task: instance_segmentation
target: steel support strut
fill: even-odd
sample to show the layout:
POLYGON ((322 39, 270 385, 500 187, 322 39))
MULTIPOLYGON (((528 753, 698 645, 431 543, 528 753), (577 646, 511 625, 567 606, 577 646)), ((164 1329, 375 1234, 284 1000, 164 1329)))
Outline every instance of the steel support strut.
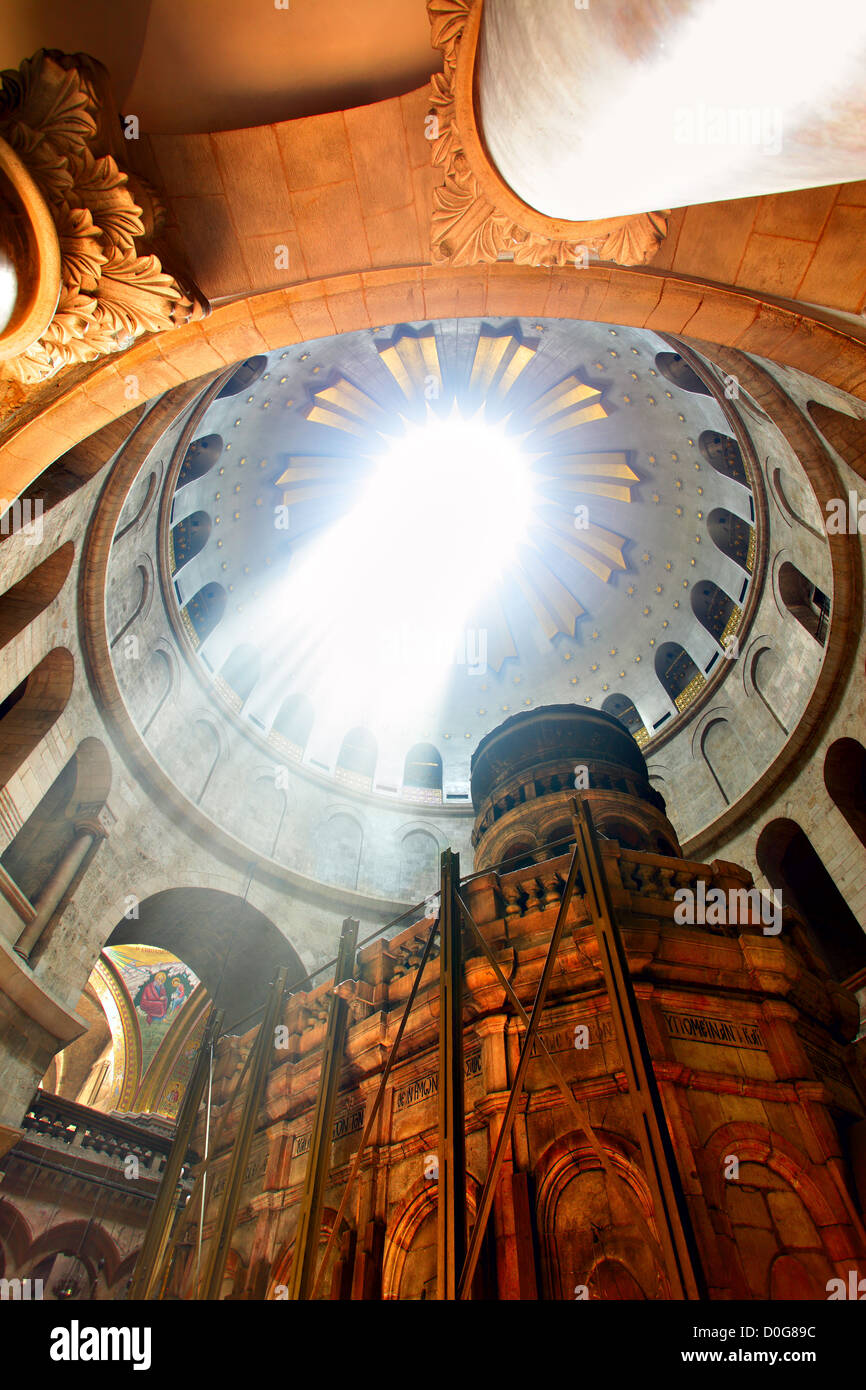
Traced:
POLYGON ((707 1297, 697 1245, 673 1149, 652 1062, 590 810, 583 798, 573 800, 573 818, 585 894, 593 919, 613 1021, 632 1106, 647 1182, 674 1298, 693 1301, 707 1297))
POLYGON ((490 1166, 480 1200, 465 1262, 459 1280, 456 1296, 460 1299, 468 1298, 507 1147, 522 1094, 525 1076, 554 968, 558 949, 572 896, 578 871, 578 858, 576 848, 572 858, 550 943, 529 1022, 523 1041, 517 1067, 490 1166))
POLYGON ((457 1285, 466 1250, 466 1207, 463 1025, 462 1012, 463 980, 462 918, 458 898, 459 882, 459 857, 448 848, 441 856, 439 1005, 440 1009, 439 1076, 438 1208, 437 1239, 437 1299, 452 1300, 457 1297, 457 1285))
MULTIPOLYGON (((335 1106, 348 1022, 348 1002, 333 992, 329 1002, 329 1010, 311 1138, 300 1205, 288 1294, 291 1300, 309 1300, 314 1280, 324 1195, 330 1169, 331 1145, 335 1106)), ((343 922, 334 981, 335 989, 353 976, 359 923, 357 919, 346 918, 343 922)))
POLYGON ((127 1296, 130 1300, 146 1300, 150 1298, 158 1280, 159 1272, 170 1233, 181 1170, 184 1164, 208 1073, 211 1051, 222 1027, 223 1013, 211 1010, 196 1060, 180 1109, 174 1139, 170 1150, 127 1296))
MULTIPOLYGON (((276 1027, 285 991, 287 970, 281 967, 271 988, 263 1020, 253 1044, 249 1083, 244 1099, 237 1135, 230 1159, 226 1183, 209 1258, 202 1297, 208 1300, 219 1300, 225 1266, 236 1219, 243 1180, 256 1123, 266 1085, 273 1054, 276 1027)), ((202 1210, 201 1219, 205 1219, 206 1213, 202 1210)), ((193 1296, 200 1297, 196 1289, 193 1296)))

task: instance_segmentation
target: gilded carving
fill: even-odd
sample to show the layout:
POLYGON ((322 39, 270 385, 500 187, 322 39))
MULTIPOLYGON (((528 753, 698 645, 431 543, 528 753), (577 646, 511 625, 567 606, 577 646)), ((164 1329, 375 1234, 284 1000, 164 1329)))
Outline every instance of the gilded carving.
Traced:
POLYGON ((470 91, 481 0, 428 0, 432 46, 443 51, 444 71, 431 77, 431 113, 436 119, 431 145, 433 164, 445 170, 444 181, 434 191, 432 226, 432 259, 461 267, 511 256, 515 264, 541 267, 586 264, 590 256, 624 265, 643 265, 652 259, 667 232, 668 212, 652 212, 600 222, 559 224, 527 207, 502 183, 492 165, 488 165, 485 178, 480 166, 485 158, 477 133, 468 131, 458 119, 457 87, 461 79, 470 91), (459 61, 461 46, 470 18, 475 21, 471 49, 462 65, 459 61), (565 225, 574 237, 553 235, 544 229, 545 221, 558 230, 565 225), (488 191, 499 182, 499 196, 491 199, 488 191), (473 144, 475 165, 467 146, 473 144))
POLYGON ((55 314, 41 335, 4 363, 4 375, 26 385, 46 380, 68 365, 90 361, 128 347, 140 334, 163 331, 200 314, 203 308, 162 266, 156 254, 141 254, 138 243, 152 233, 160 205, 141 180, 133 179, 137 195, 141 188, 143 208, 130 192, 130 178, 110 153, 105 153, 101 122, 107 118, 89 72, 90 60, 41 50, 17 69, 0 73, 0 135, 15 152, 34 181, 51 214, 61 250, 61 287, 55 314))

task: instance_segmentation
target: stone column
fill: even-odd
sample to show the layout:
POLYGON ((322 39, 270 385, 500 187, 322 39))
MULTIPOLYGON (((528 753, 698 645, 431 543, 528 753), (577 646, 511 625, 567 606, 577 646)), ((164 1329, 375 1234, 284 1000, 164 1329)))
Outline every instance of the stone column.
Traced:
POLYGON ((105 838, 106 831, 97 815, 82 818, 75 822, 75 833, 71 844, 43 886, 35 904, 36 914, 15 942, 14 950, 25 959, 31 958, 34 949, 64 896, 71 886, 87 854, 99 839, 105 838))

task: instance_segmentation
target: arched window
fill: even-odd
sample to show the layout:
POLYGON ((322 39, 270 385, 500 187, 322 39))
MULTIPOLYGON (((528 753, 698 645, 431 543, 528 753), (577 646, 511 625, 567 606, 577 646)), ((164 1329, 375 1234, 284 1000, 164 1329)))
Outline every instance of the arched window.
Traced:
POLYGON ((211 518, 202 509, 184 518, 173 527, 170 533, 170 562, 172 575, 176 574, 191 560, 203 550, 210 536, 212 528, 211 518))
POLYGON ((705 678, 689 655, 679 643, 667 642, 657 648, 655 659, 655 668, 657 676, 670 699, 674 702, 680 712, 691 702, 705 683, 705 678))
POLYGON ((23 764, 56 721, 66 706, 72 689, 74 674, 74 659, 66 648, 55 648, 32 670, 30 674, 0 705, 0 787, 4 786, 17 769, 23 764))
POLYGON ((377 758, 377 742, 365 728, 355 728, 348 732, 342 743, 336 763, 336 775, 338 780, 363 787, 367 789, 371 786, 377 758))
POLYGON ((703 580, 694 585, 691 592, 691 605, 694 613, 698 620, 720 646, 724 646, 724 640, 737 629, 742 610, 713 581, 703 580))
POLYGON ((619 720, 635 739, 639 746, 643 746, 648 740, 648 732, 632 700, 623 693, 615 693, 607 697, 601 705, 601 709, 619 720))
POLYGON ((679 388, 692 393, 709 396, 711 392, 694 370, 677 352, 661 352, 656 355, 655 364, 657 371, 664 377, 679 388))
POLYGON ((230 654, 219 670, 219 678, 226 688, 235 698, 233 702, 239 709, 249 697, 258 682, 261 665, 261 652, 250 644, 240 644, 230 654))
POLYGON ((649 838, 642 828, 627 818, 619 816, 599 816, 598 821, 598 830, 602 835, 619 843, 622 848, 637 850, 646 850, 650 848, 649 838))
POLYGON ((757 862, 772 887, 781 890, 784 902, 797 910, 806 922, 814 942, 835 978, 843 982, 856 976, 866 967, 866 935, 807 836, 794 820, 778 819, 769 823, 761 833, 756 846, 757 862))
POLYGON ((780 567, 778 575, 779 595, 786 608, 821 646, 825 646, 830 614, 830 601, 827 595, 803 575, 801 571, 787 560, 780 567))
POLYGON ((400 858, 400 896, 405 899, 417 900, 425 894, 434 892, 438 888, 439 868, 439 848, 436 839, 428 832, 419 829, 411 831, 402 838, 400 858))
POLYGON ((259 379, 263 373, 267 364, 267 358, 263 355, 256 355, 246 360, 237 367, 230 378, 219 392, 217 399, 221 399, 237 395, 244 391, 248 391, 259 379))
POLYGON ((176 490, 181 488, 205 475, 215 466, 223 450, 223 441, 220 435, 213 434, 194 440, 188 447, 177 479, 176 490))
POLYGON ((502 873, 511 873, 532 866, 536 861, 537 846, 530 839, 518 838, 503 846, 499 863, 502 867, 502 873))
POLYGON ((74 545, 70 540, 0 596, 0 647, 4 646, 27 627, 43 612, 59 593, 70 570, 74 553, 74 545))
POLYGON ((313 706, 308 698, 301 694, 295 694, 288 697, 280 707, 272 725, 271 734, 290 746, 290 750, 297 758, 302 756, 311 731, 314 717, 313 706))
POLYGON ((736 440, 729 436, 708 430, 701 433, 698 442, 699 451, 707 462, 718 472, 747 488, 750 486, 741 452, 736 440))
POLYGON ((415 799, 437 801, 441 801, 442 783, 442 759, 436 748, 431 744, 420 743, 414 746, 407 754, 404 767, 403 784, 404 791, 415 799))
POLYGON ((712 540, 719 550, 741 567, 747 573, 751 574, 754 556, 755 535, 752 527, 742 518, 723 508, 715 508, 707 517, 707 528, 712 540))
POLYGON ((860 841, 866 846, 866 749, 854 738, 843 738, 834 742, 827 751, 824 764, 824 780, 828 793, 860 841))
POLYGON ((807 408, 810 416, 816 426, 846 464, 866 480, 866 420, 852 416, 811 400, 807 408))
POLYGON ((212 633, 224 615, 227 603, 227 595, 225 590, 219 583, 211 583, 198 590, 181 611, 181 619, 194 648, 200 647, 212 633))

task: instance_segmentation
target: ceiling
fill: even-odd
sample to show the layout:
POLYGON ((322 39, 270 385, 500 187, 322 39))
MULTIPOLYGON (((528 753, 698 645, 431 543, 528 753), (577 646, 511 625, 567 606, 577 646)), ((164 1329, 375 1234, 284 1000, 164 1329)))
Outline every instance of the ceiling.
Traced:
MULTIPOLYGON (((263 654, 262 677, 244 707, 244 717, 265 731, 288 694, 308 694, 319 715, 307 753, 317 766, 333 767, 342 738, 354 725, 369 727, 392 767, 418 742, 431 742, 443 755, 445 788, 467 785, 470 752, 485 734, 519 709, 572 700, 597 706, 617 692, 633 700, 648 731, 667 715, 667 730, 677 716, 655 673, 654 658, 659 644, 678 641, 704 672, 719 646, 694 616, 690 595, 700 581, 711 581, 741 604, 745 573, 714 545, 706 521, 715 506, 751 520, 750 492, 712 468, 698 449, 703 430, 732 433, 718 401, 674 386, 657 371, 656 356, 670 347, 652 332, 564 320, 462 320, 387 328, 300 344, 270 354, 259 379, 235 395, 214 400, 195 430, 198 437, 218 435, 224 448, 212 470, 174 494, 171 524, 203 512, 213 524, 206 545, 175 574, 174 595, 180 609, 205 585, 217 583, 226 588, 226 614, 198 651, 208 673, 217 672, 239 644, 257 643, 263 654), (437 361, 443 373, 443 406, 453 387, 475 407, 481 397, 465 390, 481 357, 502 352, 499 373, 524 354, 506 401, 487 406, 525 432, 546 392, 572 376, 585 386, 572 418, 554 411, 554 424, 571 418, 570 428, 549 433, 543 421, 530 436, 537 500, 529 533, 495 591, 472 609, 467 631, 485 634, 486 662, 468 646, 435 699, 410 698, 383 717, 353 668, 350 641, 330 645, 323 627, 313 638, 316 660, 300 661, 292 638, 293 611, 308 602, 293 581, 301 545, 327 532, 355 501, 370 433, 352 409, 381 421, 410 409, 397 383, 400 350, 408 361, 427 335, 425 373, 437 361), (575 506, 588 502, 593 532, 575 530, 575 506), (289 529, 274 530, 275 506, 289 502, 289 529), (323 667, 332 707, 324 720, 321 698, 323 667), (340 396, 345 378, 363 397, 340 396)), ((447 537, 428 533, 422 515, 407 515, 415 554, 435 595, 438 568, 451 562, 447 537)), ((389 614, 371 613, 368 642, 379 642, 389 614)), ((497 398, 495 372, 486 399, 497 398)), ((380 672, 386 681, 387 651, 380 672)))
POLYGON ((142 133, 187 133, 235 129, 366 104, 420 87, 441 64, 429 41, 429 23, 424 0, 289 0, 287 9, 277 9, 273 0, 127 0, 123 5, 103 0, 4 0, 0 50, 0 67, 13 68, 41 47, 92 54, 110 70, 119 110, 138 115, 142 133))

